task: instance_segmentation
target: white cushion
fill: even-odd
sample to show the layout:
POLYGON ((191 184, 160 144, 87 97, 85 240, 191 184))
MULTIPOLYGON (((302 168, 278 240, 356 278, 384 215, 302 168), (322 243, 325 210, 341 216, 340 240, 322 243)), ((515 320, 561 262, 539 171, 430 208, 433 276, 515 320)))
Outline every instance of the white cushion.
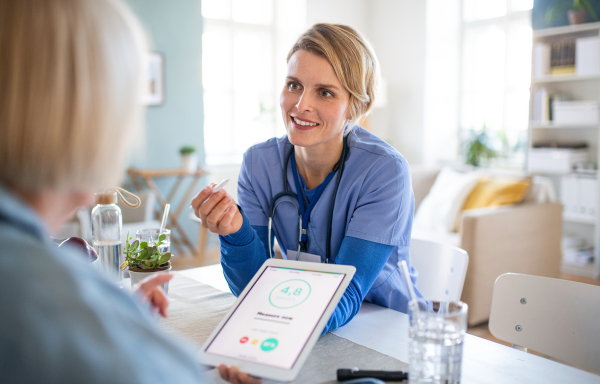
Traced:
POLYGON ((455 171, 448 167, 444 167, 438 175, 431 189, 420 205, 416 213, 414 223, 416 228, 437 231, 443 230, 453 232, 456 227, 457 217, 467 198, 475 186, 480 175, 476 172, 463 173, 455 171))

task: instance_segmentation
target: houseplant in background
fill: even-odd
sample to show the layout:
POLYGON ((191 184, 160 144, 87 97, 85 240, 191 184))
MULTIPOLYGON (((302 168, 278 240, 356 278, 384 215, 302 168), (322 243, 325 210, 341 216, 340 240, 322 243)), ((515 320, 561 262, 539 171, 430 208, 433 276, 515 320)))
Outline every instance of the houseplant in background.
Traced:
POLYGON ((180 148, 180 153, 182 157, 182 167, 185 171, 190 172, 195 172, 198 167, 198 159, 196 153, 196 149, 191 146, 184 146, 180 148))
MULTIPOLYGON (((125 260, 121 267, 121 271, 128 268, 132 286, 154 273, 163 272, 171 270, 171 265, 170 260, 172 256, 170 252, 161 253, 158 248, 167 237, 163 234, 160 235, 157 243, 153 245, 148 245, 148 243, 137 240, 130 243, 131 238, 128 233, 124 248, 125 260)), ((162 287, 167 293, 168 282, 162 287)))
POLYGON ((564 13, 566 10, 568 13, 569 23, 572 25, 586 23, 589 14, 597 22, 599 19, 593 8, 588 0, 557 0, 555 3, 548 7, 546 14, 547 21, 551 21, 559 15, 564 13))
POLYGON ((469 134, 470 137, 464 142, 464 151, 466 164, 477 167, 481 166, 481 162, 484 158, 488 164, 491 159, 498 157, 498 152, 495 148, 495 143, 496 139, 484 123, 483 128, 479 131, 471 130, 469 134))

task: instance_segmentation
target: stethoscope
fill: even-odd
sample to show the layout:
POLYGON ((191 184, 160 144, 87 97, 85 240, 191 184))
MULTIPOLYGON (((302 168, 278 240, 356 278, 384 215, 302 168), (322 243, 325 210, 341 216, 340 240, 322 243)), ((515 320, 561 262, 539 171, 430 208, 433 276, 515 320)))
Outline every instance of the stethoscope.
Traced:
MULTIPOLYGON (((269 256, 272 258, 275 256, 271 246, 272 222, 276 207, 281 203, 290 200, 278 201, 284 197, 289 197, 293 198, 293 203, 297 208, 299 220, 299 235, 297 257, 298 260, 303 243, 302 240, 302 234, 306 235, 306 230, 302 228, 302 215, 297 204, 298 200, 298 195, 290 191, 288 186, 287 171, 290 159, 294 154, 294 146, 287 155, 283 170, 283 181, 284 191, 278 194, 271 200, 269 208, 268 235, 269 256)), ((331 238, 333 214, 335 202, 347 155, 348 151, 347 136, 343 138, 343 148, 340 160, 333 169, 338 171, 336 182, 333 194, 333 201, 330 206, 329 215, 329 219, 327 225, 326 250, 326 258, 325 263, 329 263, 331 255, 331 238)))

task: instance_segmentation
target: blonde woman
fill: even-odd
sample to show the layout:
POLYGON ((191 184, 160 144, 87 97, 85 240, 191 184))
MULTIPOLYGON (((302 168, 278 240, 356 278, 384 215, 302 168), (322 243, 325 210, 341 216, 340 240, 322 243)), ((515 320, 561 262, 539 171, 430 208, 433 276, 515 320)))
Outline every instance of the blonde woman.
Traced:
POLYGON ((244 156, 238 185, 239 208, 223 189, 210 197, 212 186, 205 187, 192 201, 196 214, 211 231, 220 235, 222 254, 221 260, 225 276, 233 293, 239 294, 265 260, 273 255, 273 236, 277 239, 284 256, 289 259, 354 265, 358 270, 323 332, 343 326, 357 313, 363 300, 401 311, 407 312, 408 293, 397 267, 399 261, 406 260, 416 285, 416 271, 410 265, 409 252, 414 203, 408 164, 398 152, 382 140, 357 125, 372 109, 377 89, 378 63, 371 45, 356 31, 348 26, 317 23, 300 37, 288 54, 288 71, 280 99, 281 113, 288 134, 251 147, 244 156), (302 232, 298 233, 300 215, 302 232))
MULTIPOLYGON (((101 276, 74 250, 57 249, 48 236, 60 228, 78 206, 93 202, 93 192, 116 183, 123 172, 125 152, 130 140, 139 131, 142 111, 140 98, 146 46, 140 26, 128 9, 118 0, 0 0, 0 205, 0 381, 13 383, 202 383, 200 366, 193 352, 181 347, 158 330, 148 310, 138 301, 149 301, 166 317, 168 303, 159 286, 171 277, 164 275, 143 283, 132 297, 101 276)), ((221 366, 221 373, 236 383, 258 381, 221 366)))

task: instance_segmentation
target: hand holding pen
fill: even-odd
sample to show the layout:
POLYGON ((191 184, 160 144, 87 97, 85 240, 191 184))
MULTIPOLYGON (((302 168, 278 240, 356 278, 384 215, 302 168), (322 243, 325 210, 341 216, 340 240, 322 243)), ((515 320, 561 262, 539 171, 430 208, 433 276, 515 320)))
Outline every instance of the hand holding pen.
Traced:
POLYGON ((202 225, 207 228, 212 232, 224 236, 237 232, 241 227, 243 223, 243 218, 238 208, 236 203, 227 193, 223 188, 228 183, 229 179, 226 179, 216 185, 212 184, 206 187, 195 196, 191 201, 191 208, 197 217, 201 219, 202 225))

